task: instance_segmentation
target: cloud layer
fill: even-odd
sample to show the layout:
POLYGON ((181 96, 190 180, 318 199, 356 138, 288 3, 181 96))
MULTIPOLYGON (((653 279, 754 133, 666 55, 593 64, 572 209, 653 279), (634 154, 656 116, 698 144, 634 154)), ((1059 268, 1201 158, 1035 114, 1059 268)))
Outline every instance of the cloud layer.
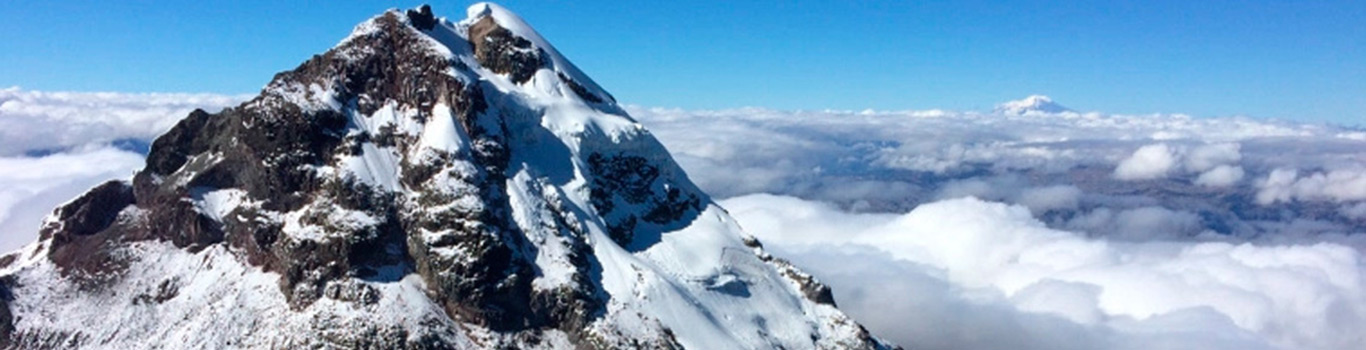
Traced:
MULTIPOLYGON (((1129 242, 1090 238, 1083 233, 1051 229, 1033 217, 1029 208, 965 197, 924 204, 906 214, 851 214, 829 204, 788 197, 759 194, 733 198, 722 203, 752 234, 834 286, 839 305, 877 333, 912 348, 1051 349, 1253 349, 1261 348, 1352 349, 1362 343, 1366 318, 1366 272, 1360 251, 1333 243, 1307 243, 1288 245, 1157 240, 1129 242)), ((1157 209, 1136 212, 1129 222, 1161 224, 1169 214, 1157 209)), ((1136 232, 1169 229, 1165 227, 1143 227, 1136 232)))
POLYGON ((627 109, 663 141, 698 184, 720 198, 756 193, 772 193, 828 202, 856 212, 905 212, 929 201, 969 196, 1027 206, 1051 228, 1082 229, 1088 234, 1129 236, 1136 223, 1156 218, 1155 212, 1182 223, 1183 231, 1141 232, 1134 237, 1187 235, 1241 241, 1266 236, 1345 236, 1366 230, 1366 224, 1354 210, 1366 197, 1366 140, 1361 131, 1336 126, 1231 118, 1196 118, 1180 114, 1128 116, 1077 112, 1009 114, 939 111, 778 111, 762 109, 695 111, 635 107, 627 109))
POLYGON ((59 153, 38 157, 0 157, 0 251, 7 252, 20 248, 34 240, 42 218, 60 204, 69 201, 94 186, 107 180, 128 177, 144 165, 143 155, 111 147, 59 153))
POLYGON ((1182 115, 1129 116, 1070 112, 985 113, 941 111, 886 112, 735 110, 711 111, 631 108, 627 109, 660 138, 700 186, 718 196, 742 225, 772 248, 831 284, 841 306, 876 333, 916 349, 1353 349, 1366 340, 1366 237, 1366 133, 1336 126, 1230 118, 1198 118, 1182 115))
MULTIPOLYGON (((757 108, 707 111, 628 107, 628 111, 659 137, 698 184, 721 201, 742 224, 774 250, 831 284, 841 306, 875 332, 911 348, 1036 349, 1350 349, 1366 341, 1366 262, 1366 131, 1330 126, 1231 118, 1206 119, 1180 115, 1123 116, 1066 111, 984 112, 922 111, 776 111, 757 108)), ((142 165, 142 148, 194 108, 219 109, 245 97, 179 94, 56 93, 0 89, 0 249, 12 250, 33 240, 39 220, 56 205, 107 179, 125 177, 142 165)))
POLYGON ((214 111, 233 105, 248 97, 209 94, 155 93, 134 94, 124 93, 89 93, 32 91, 16 88, 0 89, 0 156, 50 153, 90 145, 101 145, 124 141, 148 141, 169 129, 180 119, 196 108, 214 111))

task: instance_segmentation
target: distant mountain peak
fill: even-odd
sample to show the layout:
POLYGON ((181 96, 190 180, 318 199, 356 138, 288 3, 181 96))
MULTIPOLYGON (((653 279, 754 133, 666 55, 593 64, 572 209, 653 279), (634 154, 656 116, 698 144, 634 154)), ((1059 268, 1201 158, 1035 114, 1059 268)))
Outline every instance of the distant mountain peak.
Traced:
POLYGON ((1003 114, 1016 115, 1022 115, 1034 113, 1045 114, 1051 114, 1067 112, 1074 111, 1055 102, 1048 96, 1035 94, 1019 100, 1009 101, 1001 104, 997 106, 994 112, 1003 114))

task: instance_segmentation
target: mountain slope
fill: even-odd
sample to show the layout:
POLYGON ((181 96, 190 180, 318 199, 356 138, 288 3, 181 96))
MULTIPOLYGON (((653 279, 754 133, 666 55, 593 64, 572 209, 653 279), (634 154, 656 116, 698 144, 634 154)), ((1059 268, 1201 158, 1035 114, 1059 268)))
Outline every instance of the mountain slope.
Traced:
POLYGON ((196 110, 153 143, 145 168, 128 181, 109 181, 57 209, 45 222, 38 242, 0 260, 0 343, 9 348, 275 348, 302 346, 329 348, 886 348, 834 307, 829 289, 784 261, 771 256, 690 181, 657 140, 616 105, 614 98, 570 63, 516 15, 494 4, 471 5, 465 19, 455 23, 433 15, 428 8, 387 12, 361 24, 337 46, 274 78, 255 99, 215 114, 196 110))

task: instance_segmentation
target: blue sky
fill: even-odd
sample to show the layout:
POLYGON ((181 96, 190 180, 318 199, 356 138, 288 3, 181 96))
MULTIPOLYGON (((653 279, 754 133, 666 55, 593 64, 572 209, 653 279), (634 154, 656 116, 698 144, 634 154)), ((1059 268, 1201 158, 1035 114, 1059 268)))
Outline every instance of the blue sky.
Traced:
MULTIPOLYGON (((1366 0, 1343 1, 1118 1, 750 2, 505 1, 501 3, 524 17, 565 54, 623 102, 651 106, 709 109, 752 106, 786 109, 988 109, 998 102, 1043 93, 1074 109, 1126 113, 1183 112, 1205 117, 1237 115, 1366 125, 1366 0)), ((389 7, 413 7, 411 2, 325 2, 281 4, 269 1, 197 2, 101 1, 8 1, 0 13, 0 85, 39 90, 254 93, 276 72, 288 69, 335 44, 355 24, 389 7)), ((458 19, 468 2, 435 2, 439 14, 458 19)))

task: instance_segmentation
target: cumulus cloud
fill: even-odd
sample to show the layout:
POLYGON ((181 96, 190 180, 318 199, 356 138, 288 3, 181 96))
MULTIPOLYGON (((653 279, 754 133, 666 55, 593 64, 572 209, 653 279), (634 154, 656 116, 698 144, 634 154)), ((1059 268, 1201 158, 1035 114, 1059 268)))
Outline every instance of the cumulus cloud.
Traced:
POLYGON ((1242 178, 1242 169, 1235 165, 1242 159, 1240 143, 1231 143, 1201 144, 1192 148, 1173 146, 1163 143, 1147 145, 1139 148, 1118 164, 1113 175, 1116 179, 1129 181, 1162 179, 1181 170, 1193 173, 1203 173, 1196 180, 1197 184, 1214 187, 1224 187, 1242 178))
POLYGON ((1218 165, 1202 173, 1196 178, 1195 183, 1202 186, 1213 187, 1226 187, 1231 186, 1242 180, 1245 174, 1244 170, 1240 167, 1227 165, 1218 165))
POLYGON ((1279 168, 1274 170, 1263 180, 1258 183, 1259 190, 1256 198, 1258 203, 1265 205, 1294 200, 1310 201, 1323 200, 1339 202, 1357 201, 1366 200, 1366 169, 1344 169, 1325 172, 1315 172, 1303 177, 1299 177, 1299 173, 1296 169, 1279 168))
POLYGON ((1162 143, 1140 147, 1129 157, 1121 161, 1116 168, 1114 174, 1115 178, 1122 180, 1150 180, 1166 177, 1177 164, 1178 156, 1173 148, 1162 143))
POLYGON ((1238 163, 1242 158, 1240 150, 1242 146, 1238 143, 1219 143, 1203 145, 1194 148, 1184 159, 1185 168, 1192 172, 1201 172, 1221 166, 1225 166, 1238 163))
MULTIPOLYGON (((1022 206, 962 198, 929 203, 903 214, 854 214, 824 203, 771 195, 751 195, 722 202, 750 233, 833 285, 838 303, 876 332, 911 348, 1130 349, 1247 349, 1252 348, 1353 349, 1364 340, 1361 330, 1366 320, 1366 260, 1352 247, 1328 243, 1277 245, 1162 240, 1126 241, 1049 228, 1022 206)), ((1180 215, 1157 208, 1113 214, 1130 218, 1115 221, 1140 224, 1165 221, 1180 215)))
POLYGON ((1161 179, 1183 170, 1192 173, 1203 173, 1204 180, 1197 178, 1196 183, 1207 186, 1220 187, 1229 185, 1242 177, 1241 169, 1234 167, 1243 158, 1240 151, 1241 145, 1235 142, 1205 144, 1192 147, 1173 146, 1165 143, 1152 144, 1138 148, 1128 157, 1119 162, 1113 175, 1116 179, 1130 181, 1161 179), (1216 168, 1221 168, 1217 172, 1211 171, 1216 168))

